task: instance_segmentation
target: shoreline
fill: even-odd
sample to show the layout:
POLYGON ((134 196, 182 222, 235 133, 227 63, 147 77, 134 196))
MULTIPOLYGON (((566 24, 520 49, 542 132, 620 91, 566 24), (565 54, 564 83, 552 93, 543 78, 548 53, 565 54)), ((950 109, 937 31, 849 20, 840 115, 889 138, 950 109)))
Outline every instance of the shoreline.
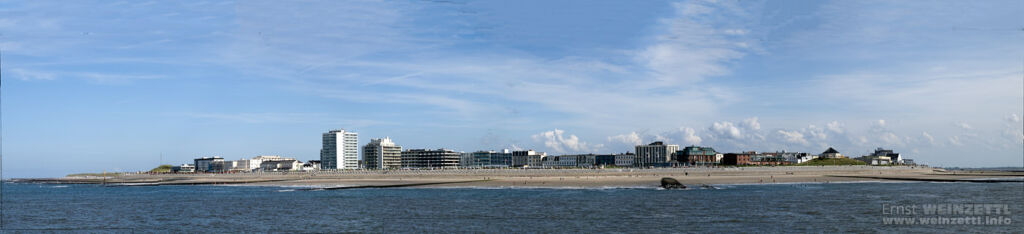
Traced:
POLYGON ((12 179, 7 181, 18 183, 88 184, 104 184, 108 186, 212 185, 251 186, 265 186, 330 189, 404 187, 427 188, 453 188, 462 187, 487 188, 660 188, 660 178, 671 177, 686 185, 721 185, 858 182, 907 182, 911 181, 934 182, 970 182, 994 183, 999 182, 1022 183, 1016 177, 1024 178, 1024 172, 974 171, 949 171, 927 167, 891 166, 880 167, 866 166, 788 166, 784 167, 677 168, 638 169, 634 168, 612 169, 469 169, 435 170, 353 171, 277 172, 210 174, 129 174, 106 178, 84 177, 72 177, 41 179, 12 179), (1014 178, 1009 180, 999 178, 1014 178))

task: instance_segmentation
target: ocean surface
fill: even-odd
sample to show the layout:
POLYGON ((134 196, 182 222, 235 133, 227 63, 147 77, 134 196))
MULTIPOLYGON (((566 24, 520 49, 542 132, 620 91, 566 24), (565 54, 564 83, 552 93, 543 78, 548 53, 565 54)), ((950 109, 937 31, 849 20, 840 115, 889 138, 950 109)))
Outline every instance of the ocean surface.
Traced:
MULTIPOLYGON (((95 185, 5 184, 3 188, 3 230, 23 231, 46 230, 100 232, 398 232, 578 232, 796 232, 1024 232, 1024 183, 916 183, 841 183, 819 184, 727 185, 712 189, 666 190, 651 188, 555 189, 525 188, 420 188, 299 191, 286 187, 210 186, 106 187, 95 185), (1013 222, 1008 225, 906 225, 884 224, 882 218, 894 216, 883 212, 883 206, 905 205, 960 204, 1007 204, 1011 213, 1000 215, 1013 222)), ((906 217, 920 218, 928 215, 915 215, 906 217)))

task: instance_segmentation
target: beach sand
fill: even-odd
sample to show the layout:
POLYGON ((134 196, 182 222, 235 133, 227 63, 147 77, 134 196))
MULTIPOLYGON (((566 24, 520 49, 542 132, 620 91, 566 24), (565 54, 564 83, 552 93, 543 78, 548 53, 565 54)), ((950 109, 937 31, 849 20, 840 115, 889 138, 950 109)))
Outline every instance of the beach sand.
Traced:
POLYGON ((109 185, 231 185, 264 186, 329 187, 365 186, 384 186, 429 183, 441 183, 416 187, 476 187, 509 188, 523 187, 530 188, 603 188, 658 187, 662 177, 674 178, 687 185, 807 183, 823 183, 879 181, 943 180, 948 181, 973 180, 993 178, 1024 177, 1024 172, 964 171, 949 171, 926 167, 882 166, 787 166, 781 167, 699 168, 617 169, 485 169, 429 170, 353 171, 285 172, 215 174, 128 174, 106 179, 100 182, 98 178, 80 178, 68 177, 35 182, 70 183, 105 183, 109 185))

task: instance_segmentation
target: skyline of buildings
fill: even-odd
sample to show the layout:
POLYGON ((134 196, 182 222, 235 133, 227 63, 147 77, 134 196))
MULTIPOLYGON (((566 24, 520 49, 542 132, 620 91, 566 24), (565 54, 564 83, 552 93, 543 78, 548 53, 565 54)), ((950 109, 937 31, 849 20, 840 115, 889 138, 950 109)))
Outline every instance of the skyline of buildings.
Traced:
MULTIPOLYGON (((680 149, 679 145, 656 141, 635 146, 635 153, 628 152, 615 154, 574 154, 552 155, 532 150, 480 150, 467 153, 443 148, 433 149, 404 149, 389 137, 373 138, 359 151, 354 150, 358 141, 358 133, 340 129, 323 133, 320 160, 314 160, 304 163, 296 159, 272 155, 261 155, 253 158, 228 161, 219 156, 194 158, 193 163, 173 167, 172 171, 181 172, 274 171, 341 170, 364 169, 414 169, 495 168, 568 168, 625 167, 650 168, 657 167, 705 167, 754 165, 759 166, 793 165, 820 158, 847 158, 832 146, 818 155, 802 152, 789 152, 785 151, 767 152, 746 151, 735 153, 716 152, 712 147, 691 145, 680 149)), ((901 158, 901 154, 879 147, 871 154, 856 158, 870 165, 914 164, 913 160, 901 158)))
POLYGON ((30 2, 13 2, 4 22, 40 22, 2 24, 6 96, 5 160, 12 165, 30 165, 39 158, 58 159, 49 166, 8 167, 7 175, 50 176, 81 170, 131 170, 160 162, 160 154, 180 156, 179 162, 200 155, 254 156, 260 153, 317 157, 320 133, 339 125, 364 133, 385 132, 408 148, 497 149, 514 145, 552 153, 630 152, 636 144, 665 139, 678 145, 702 144, 726 151, 782 149, 818 153, 828 145, 860 157, 878 146, 902 149, 903 153, 937 165, 974 167, 1024 164, 1024 93, 1019 54, 1024 50, 1015 30, 962 30, 1020 28, 1016 8, 985 2, 938 4, 931 2, 835 2, 752 4, 717 1, 579 4, 588 11, 537 18, 520 11, 549 8, 544 2, 529 2, 522 8, 507 8, 495 3, 424 7, 424 2, 352 2, 319 5, 289 4, 254 5, 249 14, 239 14, 233 3, 195 9, 191 4, 154 3, 157 7, 133 10, 83 2, 30 2), (334 7, 355 12, 394 12, 396 8, 407 13, 368 17, 371 22, 353 22, 347 14, 321 14, 299 19, 263 16, 281 14, 273 9, 313 12, 334 7), (124 13, 164 16, 111 21, 124 13), (500 18, 452 12, 492 12, 500 18), (328 32, 359 32, 345 38, 328 32), (76 37, 59 36, 69 31, 84 32, 76 37), (560 31, 566 40, 549 36, 560 31))

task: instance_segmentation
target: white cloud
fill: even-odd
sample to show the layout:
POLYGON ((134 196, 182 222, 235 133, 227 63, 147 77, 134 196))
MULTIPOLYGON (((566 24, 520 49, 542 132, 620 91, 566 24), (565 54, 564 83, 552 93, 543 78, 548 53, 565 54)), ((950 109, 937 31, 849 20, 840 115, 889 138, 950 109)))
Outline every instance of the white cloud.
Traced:
MULTIPOLYGON (((1024 144, 1024 131, 1023 131, 1019 129, 1015 130, 1011 129, 1008 129, 1002 133, 1005 136, 1016 144, 1024 144)), ((1019 145, 1017 146, 1021 146, 1023 145, 1019 145)))
POLYGON ((551 131, 548 131, 533 135, 532 138, 536 141, 542 141, 547 148, 559 153, 574 152, 585 152, 592 153, 596 150, 602 148, 602 144, 593 145, 580 141, 576 135, 572 135, 564 136, 565 130, 555 129, 551 131))
POLYGON ((868 137, 862 136, 858 137, 857 137, 855 142, 860 146, 864 146, 868 144, 869 142, 867 138, 868 137))
POLYGON ((12 72, 15 78, 22 80, 53 80, 55 77, 55 75, 51 73, 32 71, 19 68, 14 68, 9 71, 12 72))
POLYGON ((903 145, 903 140, 898 136, 894 133, 890 132, 887 132, 882 134, 879 138, 883 144, 887 145, 888 146, 896 146, 903 145))
POLYGON ((646 140, 661 141, 671 144, 692 145, 699 145, 704 141, 700 134, 696 129, 689 127, 680 127, 678 128, 667 131, 655 133, 647 133, 647 131, 634 131, 629 133, 612 136, 607 137, 608 142, 613 143, 618 146, 627 149, 631 149, 637 145, 642 145, 646 140))
POLYGON ((955 145, 962 145, 962 142, 959 136, 950 136, 948 140, 950 144, 955 145))
POLYGON ((745 35, 750 32, 749 31, 744 29, 725 29, 727 30, 723 30, 722 32, 727 35, 745 35))
POLYGON ((804 145, 808 144, 808 141, 805 139, 803 134, 797 131, 792 131, 778 130, 777 132, 782 138, 785 142, 790 143, 794 143, 804 145))
POLYGON ((929 145, 934 145, 935 143, 934 137, 927 132, 922 132, 922 137, 927 141, 929 145))
POLYGON ((1018 144, 1017 146, 1024 147, 1024 126, 1021 122, 1021 118, 1016 114, 1012 114, 1004 117, 1006 128, 1003 130, 1002 135, 1009 139, 1014 144, 1018 144))
POLYGON ((615 142, 619 142, 630 145, 638 145, 642 144, 642 140, 638 133, 636 132, 631 132, 628 134, 624 134, 613 136, 608 137, 608 141, 615 142))
MULTIPOLYGON (((511 109, 528 108, 538 112, 569 114, 574 117, 552 125, 574 124, 596 126, 628 122, 648 124, 639 128, 673 123, 683 116, 694 119, 703 117, 688 111, 692 108, 710 110, 732 102, 731 91, 712 84, 696 88, 662 81, 657 87, 644 84, 676 76, 691 80, 700 80, 712 74, 726 73, 725 60, 705 56, 720 53, 718 49, 688 49, 685 45, 711 42, 682 28, 696 24, 698 19, 720 17, 715 14, 682 13, 683 5, 676 5, 676 14, 666 18, 652 37, 660 38, 651 45, 624 52, 638 59, 625 60, 572 56, 541 58, 528 53, 464 53, 459 50, 438 49, 459 41, 430 35, 457 34, 469 29, 443 27, 423 29, 414 25, 420 5, 391 2, 297 5, 292 3, 277 8, 271 4, 241 4, 238 15, 242 24, 232 37, 236 39, 221 52, 224 63, 256 76, 290 81, 298 92, 310 93, 351 102, 372 103, 380 100, 416 106, 422 109, 454 110, 458 121, 465 124, 490 124, 493 112, 511 109), (305 12, 302 17, 280 17, 275 11, 305 12), (651 58, 645 55, 660 54, 659 48, 669 48, 667 57, 651 58), (609 114, 608 109, 622 113, 645 113, 641 115, 609 114), (701 62, 691 64, 675 58, 688 58, 701 62), (402 55, 398 59, 382 56, 397 52, 402 55), (671 92, 649 91, 662 88, 673 88, 671 92), (686 68, 671 68, 684 63, 686 68), (677 104, 666 107, 667 101, 677 104), (689 71, 680 74, 677 69, 689 71)), ((720 47, 736 48, 724 41, 720 47)), ((729 24, 729 29, 738 30, 744 28, 729 24)), ((711 6, 717 3, 696 3, 711 6)))
POLYGON ((1021 117, 1020 117, 1016 114, 1012 114, 1005 117, 1005 120, 1011 123, 1020 123, 1021 121, 1021 117))
POLYGON ((809 125, 805 130, 806 133, 812 138, 821 141, 827 140, 828 136, 824 129, 821 128, 814 125, 809 125))
POLYGON ((657 141, 668 142, 673 140, 667 136, 660 134, 655 134, 654 136, 654 140, 657 141))
POLYGON ((739 37, 748 35, 749 30, 744 28, 750 17, 750 13, 731 2, 690 1, 673 5, 677 17, 662 20, 661 23, 667 32, 656 39, 657 43, 646 48, 638 54, 637 59, 651 70, 657 80, 670 84, 677 84, 698 81, 710 76, 722 75, 730 73, 725 63, 744 57, 748 48, 755 44, 754 40, 739 37))
POLYGON ((757 117, 754 117, 743 120, 742 125, 744 127, 751 130, 760 130, 761 127, 757 117))
POLYGON ((835 133, 841 134, 845 132, 844 131, 842 124, 837 121, 832 121, 827 124, 827 129, 835 133))
POLYGON ((198 119, 219 120, 239 123, 254 124, 317 124, 336 125, 352 127, 359 127, 379 125, 396 125, 396 123, 377 120, 353 119, 345 119, 323 113, 180 113, 172 115, 179 116, 183 116, 198 119))
POLYGON ((510 147, 511 150, 518 151, 524 150, 525 149, 515 144, 511 144, 510 147))
POLYGON ((702 142, 702 138, 696 135, 696 133, 694 129, 687 127, 679 129, 684 133, 684 138, 683 138, 685 143, 691 145, 698 145, 702 142))
POLYGON ((743 136, 739 128, 738 128, 731 122, 724 121, 722 122, 714 122, 710 128, 710 129, 714 135, 721 137, 736 139, 742 138, 743 136))
POLYGON ((965 130, 969 130, 973 129, 972 126, 964 122, 959 122, 955 124, 956 126, 961 128, 965 130))

